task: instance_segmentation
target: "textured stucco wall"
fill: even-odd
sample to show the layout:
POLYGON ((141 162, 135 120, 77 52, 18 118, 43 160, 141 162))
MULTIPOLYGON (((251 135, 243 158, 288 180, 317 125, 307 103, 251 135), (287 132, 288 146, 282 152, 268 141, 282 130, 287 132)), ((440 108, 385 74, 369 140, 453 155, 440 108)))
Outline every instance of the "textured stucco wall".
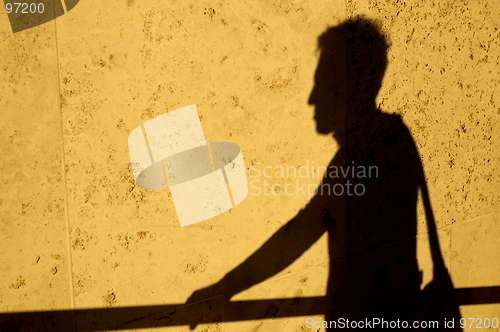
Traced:
MULTIPOLYGON (((194 290, 213 284, 250 255, 308 202, 308 195, 251 195, 229 212, 190 227, 180 229, 169 191, 143 190, 134 184, 126 142, 130 132, 142 123, 168 111, 194 103, 197 107, 207 140, 236 142, 242 149, 250 182, 253 167, 261 170, 268 165, 328 165, 337 147, 332 137, 316 134, 312 106, 307 104, 318 59, 317 38, 328 27, 360 14, 379 20, 392 46, 388 49, 389 65, 376 103, 385 112, 399 114, 413 136, 421 156, 437 224, 443 257, 456 287, 500 286, 499 244, 500 226, 500 180, 498 139, 500 130, 500 7, 493 1, 280 1, 200 1, 118 0, 106 1, 82 0, 70 13, 34 29, 12 34, 6 14, 0 9, 0 147, 1 151, 0 222, 0 312, 78 308, 98 308, 175 303, 183 303, 194 290)), ((237 295, 236 300, 325 295, 328 272, 327 240, 325 236, 288 268, 266 282, 237 295)), ((200 325, 198 331, 307 331, 304 317, 200 325)), ((418 204, 418 256, 425 284, 431 280, 432 271, 423 208, 418 204)), ((461 307, 462 317, 498 317, 500 304, 461 307)), ((231 316, 216 297, 207 313, 217 318, 231 316)), ((269 183, 294 184, 296 179, 272 179, 269 183)), ((308 178, 300 183, 318 183, 319 178, 308 178)), ((188 326, 165 329, 188 331, 188 326)))

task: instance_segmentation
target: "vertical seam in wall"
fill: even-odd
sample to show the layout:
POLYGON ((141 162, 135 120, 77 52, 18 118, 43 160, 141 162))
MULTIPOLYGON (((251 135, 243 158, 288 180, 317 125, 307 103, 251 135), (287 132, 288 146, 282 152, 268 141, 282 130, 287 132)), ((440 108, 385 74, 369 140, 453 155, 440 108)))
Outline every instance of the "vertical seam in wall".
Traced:
POLYGON ((61 101, 60 70, 58 46, 57 19, 54 19, 56 55, 57 75, 57 96, 59 112, 61 119, 60 118, 61 142, 62 175, 65 197, 65 211, 66 233, 67 247, 68 261, 69 279, 70 299, 72 312, 73 330, 76 331, 75 304, 73 282, 72 260, 71 249, 70 224, 69 221, 69 210, 68 195, 66 173, 65 153, 64 138, 64 130, 62 108, 61 101))

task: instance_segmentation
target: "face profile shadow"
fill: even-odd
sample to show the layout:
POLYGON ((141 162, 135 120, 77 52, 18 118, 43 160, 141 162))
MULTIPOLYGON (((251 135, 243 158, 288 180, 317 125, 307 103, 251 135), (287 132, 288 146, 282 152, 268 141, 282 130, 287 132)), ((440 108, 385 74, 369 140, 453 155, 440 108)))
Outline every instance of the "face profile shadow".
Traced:
POLYGON ((78 4, 79 0, 53 0, 21 1, 4 0, 5 7, 13 33, 24 31, 49 22, 63 15, 73 9, 78 4))
MULTIPOLYGON (((454 320, 454 330, 460 330, 458 306, 463 304, 500 303, 500 287, 455 289, 442 258, 420 156, 408 129, 398 115, 383 113, 374 104, 387 66, 387 43, 384 36, 372 21, 365 19, 352 19, 329 29, 319 37, 319 49, 321 53, 309 102, 314 108, 317 133, 333 136, 340 146, 326 170, 317 192, 307 206, 281 228, 253 254, 214 285, 195 291, 186 304, 14 313, 0 313, 0 330, 69 330, 74 323, 77 331, 89 331, 188 325, 194 328, 197 324, 316 315, 324 315, 328 331, 340 327, 329 323, 344 320, 360 322, 375 318, 391 321, 438 321, 438 329, 451 328, 443 322, 454 320), (329 277, 326 296, 320 297, 243 301, 230 301, 232 296, 275 275, 291 264, 316 242, 325 232, 328 232, 329 260, 329 277), (433 265, 433 280, 421 291, 422 277, 417 260, 417 198, 420 192, 423 200, 433 265)), ((371 328, 379 329, 385 326, 379 325, 371 328)))

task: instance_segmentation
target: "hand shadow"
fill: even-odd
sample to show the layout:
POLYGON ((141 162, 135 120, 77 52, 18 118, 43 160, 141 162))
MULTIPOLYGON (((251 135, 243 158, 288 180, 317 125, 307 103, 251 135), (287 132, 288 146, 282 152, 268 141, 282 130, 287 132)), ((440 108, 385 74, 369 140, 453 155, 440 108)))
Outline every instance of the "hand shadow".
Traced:
MULTIPOLYGON (((327 230, 329 235, 330 274, 324 304, 326 322, 338 322, 339 318, 360 321, 376 318, 392 321, 420 321, 432 319, 438 321, 439 329, 444 329, 443 320, 454 318, 457 326, 459 317, 458 308, 450 297, 453 286, 442 259, 433 215, 428 195, 423 169, 417 149, 409 131, 398 115, 390 115, 377 109, 375 102, 387 64, 387 44, 383 35, 371 20, 356 18, 329 29, 319 37, 320 58, 315 75, 315 84, 308 103, 315 105, 316 132, 327 135, 332 134, 340 146, 327 169, 317 193, 305 208, 279 230, 258 250, 216 284, 193 293, 188 302, 202 300, 214 296, 245 289, 278 273, 297 259, 327 230), (416 257, 417 216, 416 212, 417 198, 419 189, 424 202, 434 269, 434 280, 421 292, 422 280, 416 257)), ((328 329, 334 330, 336 325, 329 323, 328 329)))

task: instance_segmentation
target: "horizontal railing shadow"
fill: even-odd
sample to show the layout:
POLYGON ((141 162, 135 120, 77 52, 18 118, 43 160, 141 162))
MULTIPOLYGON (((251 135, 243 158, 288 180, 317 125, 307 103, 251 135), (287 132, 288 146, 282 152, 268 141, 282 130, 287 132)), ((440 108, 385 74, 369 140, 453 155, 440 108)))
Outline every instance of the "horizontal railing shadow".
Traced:
MULTIPOLYGON (((178 304, 109 308, 25 312, 5 313, 0 313, 0 331, 67 331, 72 329, 74 320, 76 322, 76 331, 96 331, 133 329, 215 323, 222 322, 221 302, 223 297, 219 297, 207 301, 190 304, 178 304)), ((325 313, 325 297, 306 297, 298 298, 224 302, 224 322, 228 322, 304 316, 320 315, 325 313)), ((500 303, 500 286, 494 287, 462 288, 454 289, 454 297, 459 305, 470 305, 500 303)))

